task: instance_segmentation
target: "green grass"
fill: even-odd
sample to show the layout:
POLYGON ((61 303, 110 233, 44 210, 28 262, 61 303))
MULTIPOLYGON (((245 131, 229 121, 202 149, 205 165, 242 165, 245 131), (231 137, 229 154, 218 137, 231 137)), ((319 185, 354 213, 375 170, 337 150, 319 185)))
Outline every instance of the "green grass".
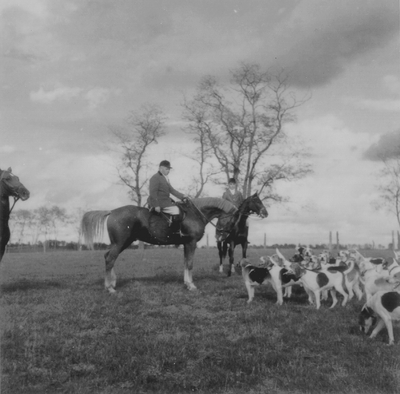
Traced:
MULTIPOLYGON (((276 295, 272 289, 265 286, 257 288, 254 303, 247 305, 247 294, 240 274, 228 278, 217 271, 217 250, 197 250, 193 277, 199 291, 189 292, 183 286, 183 251, 176 249, 144 250, 128 250, 122 254, 115 265, 118 278, 116 295, 110 295, 103 289, 104 271, 103 252, 80 252, 12 254, 5 255, 1 272, 1 319, 2 325, 1 348, 1 393, 33 394, 38 393, 174 393, 183 392, 249 394, 275 393, 398 393, 400 385, 399 328, 395 327, 395 346, 388 348, 386 329, 373 341, 359 333, 357 325, 358 314, 363 303, 353 300, 344 308, 338 306, 329 311, 330 301, 324 303, 319 311, 309 305, 300 288, 293 298, 280 307, 275 305, 276 295)), ((251 249, 248 256, 256 263, 265 250, 251 249)), ((290 257, 295 251, 282 251, 290 257)))

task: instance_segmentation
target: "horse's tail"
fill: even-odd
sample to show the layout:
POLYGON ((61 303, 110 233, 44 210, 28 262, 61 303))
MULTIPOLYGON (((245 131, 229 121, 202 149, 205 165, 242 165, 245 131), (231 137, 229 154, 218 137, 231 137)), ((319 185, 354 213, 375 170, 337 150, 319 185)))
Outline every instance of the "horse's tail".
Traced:
POLYGON ((101 240, 103 236, 104 230, 104 225, 107 218, 111 212, 109 211, 89 211, 84 214, 81 221, 80 232, 81 237, 83 244, 87 245, 89 249, 94 250, 94 240, 101 240))

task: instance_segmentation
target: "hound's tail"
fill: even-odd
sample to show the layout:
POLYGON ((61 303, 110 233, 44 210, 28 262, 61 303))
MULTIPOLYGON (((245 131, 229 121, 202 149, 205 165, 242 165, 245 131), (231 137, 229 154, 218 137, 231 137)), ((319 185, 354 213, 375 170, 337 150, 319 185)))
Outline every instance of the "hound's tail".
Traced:
POLYGON ((109 211, 89 211, 84 214, 81 221, 80 233, 83 244, 87 245, 89 249, 94 250, 94 241, 102 239, 104 232, 104 225, 107 218, 111 212, 109 211))

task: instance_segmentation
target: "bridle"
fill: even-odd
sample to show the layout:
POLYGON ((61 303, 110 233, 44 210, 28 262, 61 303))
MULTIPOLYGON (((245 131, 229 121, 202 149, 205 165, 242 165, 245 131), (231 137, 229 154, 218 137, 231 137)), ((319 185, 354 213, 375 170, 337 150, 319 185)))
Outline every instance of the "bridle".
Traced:
POLYGON ((19 196, 14 196, 13 195, 14 201, 11 208, 10 208, 9 213, 10 215, 16 203, 20 198, 19 196))
MULTIPOLYGON (((9 213, 10 215, 16 203, 20 198, 20 196, 13 194, 10 193, 9 196, 12 196, 14 200, 14 201, 10 209, 9 208, 9 213)), ((3 180, 3 178, 0 178, 0 184, 3 180)), ((9 190, 9 186, 4 185, 8 188, 9 190)))
MULTIPOLYGON (((209 223, 215 227, 218 231, 218 227, 213 223, 206 218, 206 217, 201 211, 192 201, 188 199, 188 200, 191 204, 191 205, 195 207, 196 211, 200 214, 201 218, 203 219, 205 223, 209 223)), ((237 210, 233 213, 229 214, 228 213, 223 217, 228 217, 232 216, 232 217, 236 214, 237 210)))

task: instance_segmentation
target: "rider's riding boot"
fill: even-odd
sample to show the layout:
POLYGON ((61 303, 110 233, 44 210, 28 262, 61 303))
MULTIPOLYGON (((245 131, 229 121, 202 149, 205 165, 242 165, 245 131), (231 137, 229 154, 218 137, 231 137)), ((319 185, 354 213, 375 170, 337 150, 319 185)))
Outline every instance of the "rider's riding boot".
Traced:
POLYGON ((181 234, 181 222, 180 215, 172 215, 171 218, 171 222, 170 227, 171 233, 174 233, 181 234))

